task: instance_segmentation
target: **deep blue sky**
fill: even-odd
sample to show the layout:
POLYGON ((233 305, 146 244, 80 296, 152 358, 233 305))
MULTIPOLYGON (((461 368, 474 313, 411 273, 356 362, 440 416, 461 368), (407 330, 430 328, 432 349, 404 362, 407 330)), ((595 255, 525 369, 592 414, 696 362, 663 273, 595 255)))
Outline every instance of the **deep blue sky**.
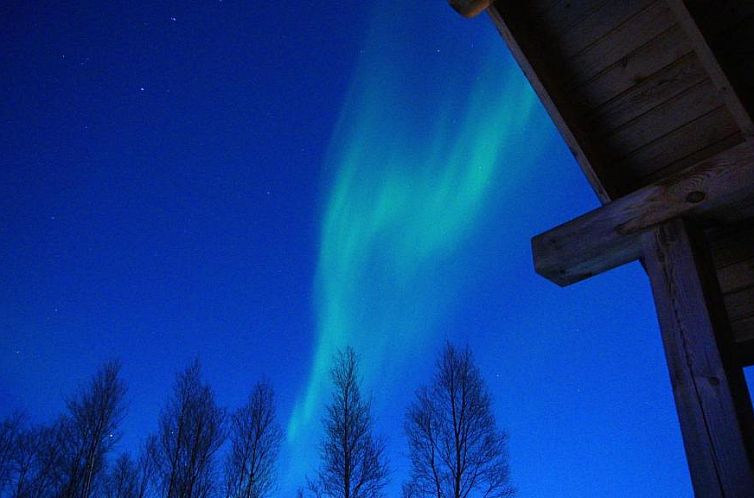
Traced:
POLYGON ((219 0, 191 2, 4 2, 0 10, 0 301, 0 416, 20 408, 42 423, 63 409, 64 401, 105 359, 120 357, 129 387, 129 408, 120 449, 131 450, 152 430, 175 373, 198 355, 222 405, 238 407, 253 382, 265 375, 277 389, 280 421, 288 433, 280 464, 281 496, 289 496, 317 463, 318 411, 326 400, 318 364, 336 347, 351 343, 361 355, 366 388, 374 398, 376 429, 390 440, 394 473, 388 496, 396 496, 407 471, 401 417, 413 390, 429 378, 436 352, 446 338, 471 345, 494 396, 499 423, 509 431, 512 474, 521 496, 685 496, 691 490, 648 283, 639 265, 630 265, 562 290, 532 272, 529 237, 596 207, 597 200, 488 19, 462 20, 441 1, 399 8, 389 2, 247 2, 219 0))

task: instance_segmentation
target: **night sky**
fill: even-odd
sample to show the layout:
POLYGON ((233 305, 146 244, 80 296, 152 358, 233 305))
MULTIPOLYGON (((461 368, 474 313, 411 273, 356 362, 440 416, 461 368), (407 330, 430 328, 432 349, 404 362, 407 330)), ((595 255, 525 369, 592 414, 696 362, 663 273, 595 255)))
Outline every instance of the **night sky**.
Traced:
POLYGON ((64 409, 64 402, 106 359, 119 358, 130 390, 119 450, 132 451, 153 431, 176 372, 198 357, 223 406, 238 407, 255 381, 265 376, 277 390, 279 419, 286 433, 279 466, 280 496, 290 496, 316 468, 321 412, 327 397, 327 368, 334 350, 351 344, 360 355, 364 389, 372 396, 376 430, 388 439, 393 472, 388 496, 395 497, 408 472, 402 415, 415 388, 429 380, 437 351, 446 340, 470 344, 494 397, 498 422, 509 432, 512 478, 522 497, 579 496, 686 496, 692 493, 648 282, 639 264, 632 264, 562 290, 533 273, 530 237, 598 206, 597 199, 489 19, 462 20, 443 2, 337 2, 208 0, 191 2, 4 2, 0 8, 0 380, 0 417, 22 408, 37 422, 48 421, 64 409))

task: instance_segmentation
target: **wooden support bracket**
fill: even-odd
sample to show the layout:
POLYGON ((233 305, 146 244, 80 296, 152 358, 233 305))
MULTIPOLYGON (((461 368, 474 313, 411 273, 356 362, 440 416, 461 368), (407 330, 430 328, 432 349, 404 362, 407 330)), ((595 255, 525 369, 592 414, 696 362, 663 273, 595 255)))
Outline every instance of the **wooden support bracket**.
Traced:
POLYGON ((754 152, 747 144, 743 143, 669 178, 631 193, 604 206, 533 238, 532 246, 535 269, 541 275, 563 287, 637 259, 641 256, 640 238, 643 233, 659 224, 677 217, 712 218, 718 221, 731 222, 752 215, 750 207, 731 210, 731 206, 750 206, 754 201, 754 152))

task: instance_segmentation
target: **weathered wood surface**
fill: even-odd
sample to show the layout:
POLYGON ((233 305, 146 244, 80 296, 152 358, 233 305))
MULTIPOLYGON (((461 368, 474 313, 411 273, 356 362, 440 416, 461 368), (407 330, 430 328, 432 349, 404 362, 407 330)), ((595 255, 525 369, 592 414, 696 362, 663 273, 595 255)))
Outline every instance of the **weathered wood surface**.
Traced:
POLYGON ((718 280, 737 346, 735 351, 739 363, 743 366, 754 365, 754 295, 746 290, 754 287, 754 218, 741 223, 708 230, 707 237, 718 280))
POLYGON ((570 99, 565 95, 563 85, 544 46, 545 41, 539 32, 531 32, 531 22, 524 19, 525 4, 508 0, 494 2, 487 11, 511 52, 556 125, 599 199, 604 203, 609 202, 612 197, 617 195, 620 179, 607 172, 601 152, 589 141, 585 132, 579 124, 577 114, 570 99))
POLYGON ((704 34, 688 9, 686 0, 667 0, 668 4, 673 11, 678 22, 684 29, 691 42, 694 49, 711 78, 731 114, 734 118, 746 140, 754 144, 754 125, 752 118, 728 77, 721 66, 717 56, 713 52, 704 34))
POLYGON ((604 8, 606 0, 581 0, 577 1, 567 0, 531 0, 526 4, 529 6, 532 17, 539 22, 542 26, 547 28, 547 36, 553 40, 575 29, 586 20, 596 18, 600 19, 604 17, 596 13, 604 8))
POLYGON ((599 134, 607 142, 610 149, 617 156, 626 156, 691 122, 713 111, 721 104, 709 79, 705 79, 672 97, 653 108, 609 132, 599 134))
POLYGON ((736 342, 735 352, 736 358, 740 366, 746 367, 754 365, 754 316, 740 320, 731 322, 731 326, 736 342))
POLYGON ((685 4, 704 37, 749 114, 751 116, 754 111, 754 3, 750 0, 687 0, 685 4))
MULTIPOLYGON (((692 52, 692 48, 680 27, 676 25, 664 32, 622 59, 606 68, 592 79, 579 85, 571 86, 569 92, 576 101, 586 108, 594 108, 611 101, 623 93, 692 52)), ((699 64, 695 56, 694 64, 699 64)))
MULTIPOLYGON (((623 0, 619 2, 598 2, 594 5, 581 5, 584 15, 577 17, 573 17, 574 12, 568 12, 573 19, 571 26, 566 26, 561 23, 563 15, 556 11, 542 14, 554 33, 554 38, 557 42, 557 50, 563 57, 571 57, 575 56, 608 35, 618 26, 630 20, 634 16, 653 4, 657 4, 657 0, 623 0), (552 14, 561 14, 557 16, 552 14)), ((580 4, 584 2, 571 2, 570 7, 562 10, 573 10, 576 3, 580 4)))
POLYGON ((709 242, 716 268, 720 269, 739 262, 754 258, 754 219, 738 224, 710 230, 708 233, 709 242))
POLYGON ((693 485, 696 496, 713 497, 754 497, 754 480, 751 457, 754 422, 751 403, 742 370, 733 360, 730 345, 730 330, 712 265, 703 248, 702 238, 684 220, 677 219, 657 226, 643 235, 644 263, 652 285, 672 385, 693 485))
MULTIPOLYGON (((650 163, 661 160, 663 165, 657 168, 637 168, 646 175, 641 177, 641 183, 648 185, 706 159, 710 158, 739 144, 743 141, 740 131, 727 117, 723 119, 720 115, 714 112, 696 121, 688 128, 690 136, 684 137, 681 131, 674 132, 662 139, 670 142, 665 150, 647 160, 650 163), (696 143, 697 147, 692 147, 692 151, 684 150, 682 154, 678 152, 681 147, 696 143), (704 128, 705 123, 715 128, 704 128)), ((639 161, 644 154, 637 154, 629 157, 621 166, 633 161, 639 161)), ((660 146, 652 147, 655 152, 660 146)))
POLYGON ((706 157, 694 158, 694 154, 707 152, 717 144, 721 142, 725 142, 724 150, 743 140, 738 128, 724 105, 720 105, 714 109, 688 122, 668 133, 660 136, 654 140, 634 151, 615 166, 630 168, 638 177, 655 176, 667 176, 706 157))
POLYGON ((490 6, 491 0, 449 0, 449 3, 454 10, 465 17, 473 17, 479 14, 490 6))
POLYGON ((628 86, 626 91, 613 95, 606 102, 588 107, 588 97, 597 93, 589 86, 580 89, 584 98, 581 102, 585 104, 586 124, 590 129, 610 132, 643 115, 704 81, 709 79, 693 53, 686 53, 685 55, 654 73, 641 79, 636 83, 637 79, 632 80, 633 86, 628 86))
POLYGON ((572 84, 584 82, 594 77, 611 65, 619 62, 637 49, 663 33, 675 24, 672 14, 665 3, 661 1, 656 1, 625 19, 615 18, 611 15, 621 8, 616 4, 609 5, 605 12, 610 14, 609 23, 605 28, 610 30, 573 56, 567 58, 567 68, 572 84))
POLYGON ((741 144, 661 182, 645 187, 591 212, 533 238, 532 247, 536 271, 561 286, 568 285, 639 258, 641 254, 639 238, 644 231, 675 217, 683 216, 709 218, 727 222, 738 221, 752 213, 724 210, 726 204, 743 202, 754 197, 754 152, 745 144, 741 144))
MULTIPOLYGON (((742 0, 738 15, 728 18, 723 18, 726 22, 720 23, 726 26, 717 37, 711 28, 711 35, 710 44, 721 65, 734 87, 743 104, 750 116, 754 116, 754 3, 750 0, 742 0), (738 21, 737 25, 730 21, 738 21)), ((719 14, 712 18, 719 20, 723 16, 719 14)))

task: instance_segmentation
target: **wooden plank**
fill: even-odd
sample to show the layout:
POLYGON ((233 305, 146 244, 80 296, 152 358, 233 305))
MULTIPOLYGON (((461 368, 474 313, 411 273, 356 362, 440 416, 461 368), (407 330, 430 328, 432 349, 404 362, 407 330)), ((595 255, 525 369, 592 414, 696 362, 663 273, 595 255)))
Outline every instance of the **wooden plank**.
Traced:
POLYGON ((594 77, 582 83, 570 86, 568 90, 569 97, 582 109, 590 110, 610 101, 655 74, 660 70, 674 63, 684 56, 692 53, 692 49, 685 35, 679 26, 675 25, 661 34, 606 68, 594 77))
POLYGON ((619 163, 618 168, 625 168, 635 173, 639 177, 649 175, 712 144, 719 142, 739 132, 738 128, 725 107, 721 105, 712 111, 686 124, 634 151, 619 163))
MULTIPOLYGON (((680 171, 707 158, 712 157, 737 145, 743 142, 740 132, 736 129, 734 133, 718 141, 712 142, 708 145, 689 154, 681 157, 647 175, 640 178, 639 183, 640 186, 648 185, 659 181, 663 178, 680 171)), ((746 216, 739 216, 738 219, 742 219, 746 216)), ((735 208, 732 204, 729 208, 735 208)))
MULTIPOLYGON (((748 1, 738 11, 747 11, 727 16, 720 14, 703 19, 704 32, 714 53, 718 58, 719 63, 728 78, 741 102, 750 117, 754 114, 754 2, 748 1), (714 33, 719 24, 722 29, 719 33, 714 33)), ((724 2, 734 4, 739 2, 724 2)), ((702 24, 701 19, 695 16, 702 24)))
POLYGON ((721 66, 718 60, 688 9, 684 0, 666 0, 679 23, 683 28, 689 38, 694 49, 711 78, 731 114, 738 125, 745 139, 754 144, 754 123, 751 116, 721 66))
MULTIPOLYGON (((754 287, 754 256, 753 258, 741 261, 718 269, 718 278, 721 287, 721 291, 726 294, 735 292, 750 287, 754 287)), ((751 306, 751 310, 754 315, 754 299, 752 299, 751 306)))
POLYGON ((615 157, 624 157, 661 137, 666 136, 673 131, 690 122, 709 113, 722 104, 708 78, 693 86, 612 131, 600 134, 615 157))
POLYGON ((623 1, 602 3, 586 15, 580 18, 572 26, 563 26, 558 23, 558 31, 556 37, 557 48, 560 55, 564 57, 572 57, 607 35, 635 15, 641 12, 657 0, 621 0, 623 1))
POLYGON ((585 127, 606 132, 612 131, 669 100, 708 78, 707 74, 701 67, 693 53, 688 54, 658 71, 632 87, 591 110, 585 119, 585 127))
POLYGON ((587 135, 581 128, 578 122, 578 115, 569 101, 562 91, 562 84, 557 78, 554 69, 538 34, 530 31, 531 21, 526 19, 520 2, 510 0, 505 1, 497 0, 488 10, 491 19, 506 42, 514 57, 550 115, 601 202, 606 203, 614 196, 619 196, 622 178, 613 176, 605 169, 601 152, 588 139, 587 135))
POLYGON ((654 228, 643 237, 643 259, 651 283, 661 329, 662 338, 695 495, 707 497, 750 497, 754 488, 751 454, 754 424, 751 402, 742 370, 736 363, 731 349, 729 323, 722 306, 711 263, 704 252, 701 235, 680 218, 654 228))
MULTIPOLYGON (((708 230, 707 235, 708 245, 710 249, 713 263, 717 271, 718 281, 725 300, 725 295, 754 286, 754 219, 749 219, 744 222, 725 226, 708 230)), ((735 351, 739 364, 746 366, 754 365, 754 316, 745 317, 746 313, 740 312, 742 318, 735 320, 731 319, 731 327, 736 345, 735 351)), ((726 310, 744 304, 739 301, 738 303, 726 303, 726 310)), ((749 305, 754 309, 754 301, 749 305)), ((734 309, 734 315, 738 312, 734 309)))
MULTIPOLYGON (((703 218, 715 215, 728 204, 752 199, 754 194, 754 152, 746 144, 741 144, 678 174, 636 191, 582 216, 533 238, 532 245, 535 268, 538 273, 563 287, 638 258, 641 252, 640 243, 641 234, 655 225, 680 216, 703 218)), ((720 220, 728 222, 741 221, 734 219, 720 220)))
POLYGON ((729 316, 732 321, 740 320, 754 316, 754 287, 747 287, 749 288, 740 289, 725 295, 724 298, 725 306, 729 316))
POLYGON ((611 65, 620 61, 640 47, 669 29, 675 22, 670 11, 664 2, 654 2, 647 8, 641 11, 589 46, 567 61, 567 67, 573 84, 587 81, 611 65))
POLYGON ((559 33, 567 32, 572 29, 595 11, 609 3, 613 0, 554 0, 552 1, 540 1, 526 2, 527 8, 530 8, 530 16, 537 26, 544 30, 547 36, 555 40, 559 33))
POLYGON ((738 342, 747 342, 754 341, 754 316, 750 317, 746 317, 742 319, 734 321, 731 321, 731 324, 738 342))
POLYGON ((754 258, 754 218, 739 224, 731 225, 708 232, 709 243, 716 268, 720 269, 733 264, 749 259, 754 258))
POLYGON ((749 317, 740 320, 731 322, 731 326, 736 343, 735 348, 735 354, 737 362, 743 367, 754 366, 754 317, 749 317))

